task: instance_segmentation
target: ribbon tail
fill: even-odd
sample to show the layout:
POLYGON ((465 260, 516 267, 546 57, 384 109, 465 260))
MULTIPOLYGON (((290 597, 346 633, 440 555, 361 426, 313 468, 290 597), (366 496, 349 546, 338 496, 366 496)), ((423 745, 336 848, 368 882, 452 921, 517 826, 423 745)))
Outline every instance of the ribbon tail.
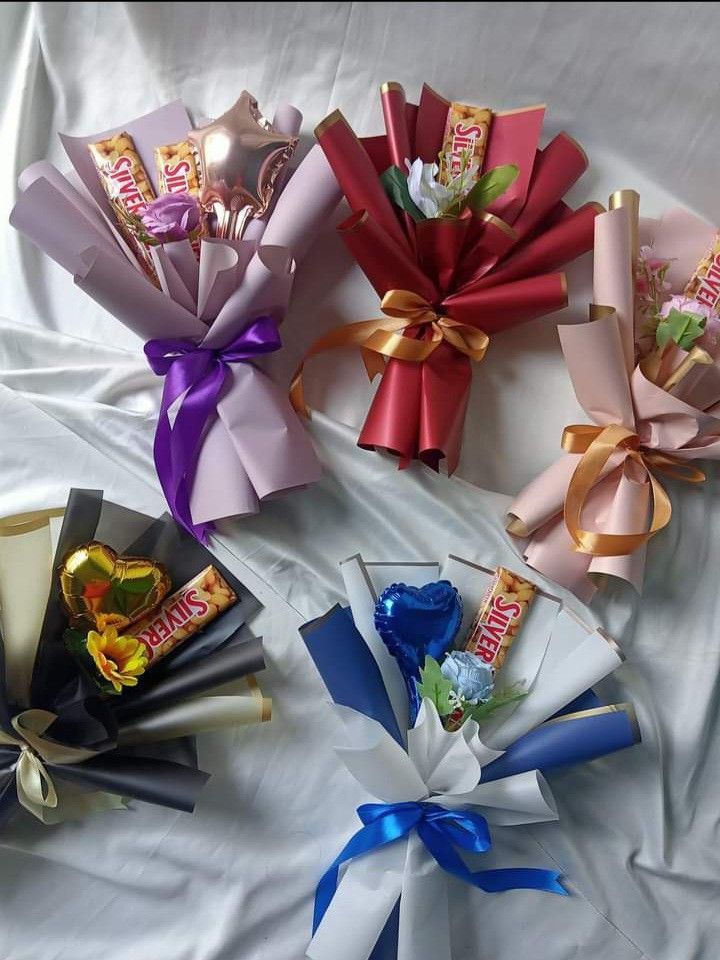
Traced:
POLYGON ((440 829, 422 821, 417 827, 419 836, 441 868, 455 877, 489 893, 503 892, 515 889, 532 889, 564 895, 568 893, 559 881, 559 872, 533 868, 514 868, 471 871, 463 861, 446 835, 440 829))
POLYGON ((180 362, 176 362, 166 376, 154 445, 155 464, 162 488, 174 519, 199 541, 206 544, 214 527, 212 523, 197 524, 193 522, 190 501, 197 451, 209 418, 216 407, 228 370, 225 362, 217 361, 212 369, 198 370, 195 376, 183 370, 180 362), (171 427, 169 416, 170 407, 182 396, 181 404, 171 427))
MULTIPOLYGON (((305 364, 309 360, 325 352, 339 348, 356 347, 361 348, 363 361, 370 379, 384 371, 384 361, 375 348, 366 348, 366 344, 376 334, 384 342, 385 336, 397 333, 410 325, 411 321, 407 318, 386 316, 375 320, 361 321, 334 328, 316 340, 307 350, 293 375, 289 392, 291 404, 298 414, 309 419, 310 411, 305 400, 303 378, 305 364)), ((417 341, 409 340, 406 342, 415 344, 414 350, 424 350, 417 341)))
POLYGON ((504 868, 470 872, 470 883, 486 892, 503 892, 515 889, 529 889, 553 893, 567 897, 569 893, 560 880, 561 874, 555 871, 538 868, 504 868))
POLYGON ((372 381, 377 375, 381 375, 385 369, 385 362, 383 356, 372 350, 365 347, 361 347, 361 355, 369 380, 372 381))
POLYGON ((209 533, 214 529, 214 524, 208 523, 195 525, 192 520, 189 494, 185 480, 174 482, 172 466, 173 433, 166 412, 161 410, 156 429, 153 448, 155 467, 164 495, 174 519, 195 538, 207 546, 209 533))
POLYGON ((18 800, 23 807, 34 816, 43 822, 52 822, 45 817, 58 806, 58 797, 53 781, 39 757, 27 749, 22 749, 16 767, 16 787, 18 800))
POLYGON ((293 375, 289 390, 289 398, 292 406, 296 413, 306 419, 310 419, 310 410, 306 403, 304 390, 303 377, 305 362, 305 358, 303 358, 293 375))

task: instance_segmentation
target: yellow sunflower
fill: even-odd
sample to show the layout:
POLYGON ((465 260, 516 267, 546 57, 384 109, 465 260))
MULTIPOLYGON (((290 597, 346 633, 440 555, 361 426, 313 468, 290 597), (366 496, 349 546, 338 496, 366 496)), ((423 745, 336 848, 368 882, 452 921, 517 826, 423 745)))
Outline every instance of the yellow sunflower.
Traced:
POLYGON ((112 684, 117 693, 121 693, 123 686, 135 686, 138 682, 137 678, 144 673, 149 661, 145 646, 137 638, 130 636, 118 636, 117 628, 109 625, 102 633, 92 630, 87 635, 86 648, 101 675, 112 684))

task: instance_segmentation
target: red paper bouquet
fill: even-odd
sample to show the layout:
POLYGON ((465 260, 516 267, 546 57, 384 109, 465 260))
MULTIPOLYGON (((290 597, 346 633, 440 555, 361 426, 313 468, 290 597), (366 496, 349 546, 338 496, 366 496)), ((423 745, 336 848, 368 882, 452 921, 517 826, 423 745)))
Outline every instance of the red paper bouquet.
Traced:
MULTIPOLYGON (((545 111, 544 105, 498 113, 448 102, 425 84, 418 106, 407 102, 401 85, 389 82, 380 88, 386 134, 358 139, 340 111, 333 112, 315 132, 353 212, 337 229, 382 300, 383 318, 350 324, 331 331, 311 346, 304 360, 334 347, 359 346, 370 377, 381 371, 382 379, 359 437, 360 447, 385 449, 400 457, 402 467, 416 458, 436 469, 445 457, 449 473, 457 467, 471 380, 471 361, 482 359, 492 334, 567 306, 566 277, 557 269, 592 248, 594 219, 603 206, 591 202, 574 211, 561 199, 587 168, 587 155, 567 133, 558 133, 543 150, 538 147, 545 111)), ((306 413, 300 365, 290 394, 296 409, 306 413)))

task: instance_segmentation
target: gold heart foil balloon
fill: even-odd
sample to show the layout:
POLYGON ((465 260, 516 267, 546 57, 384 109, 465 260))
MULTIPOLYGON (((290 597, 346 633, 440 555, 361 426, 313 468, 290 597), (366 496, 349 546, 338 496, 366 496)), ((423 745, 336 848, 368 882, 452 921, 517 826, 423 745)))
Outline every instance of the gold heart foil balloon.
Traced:
POLYGON ((187 137, 195 145, 200 165, 201 189, 199 198, 211 235, 225 239, 240 239, 249 220, 263 216, 268 210, 273 197, 278 175, 294 152, 298 139, 275 131, 270 121, 261 114, 256 100, 244 90, 236 102, 224 115, 204 126, 191 131, 187 137))
POLYGON ((111 548, 99 542, 93 542, 73 548, 65 557, 59 569, 62 599, 73 623, 93 624, 101 633, 110 625, 120 630, 147 614, 162 601, 169 591, 171 583, 165 568, 153 560, 141 558, 121 557, 111 548))

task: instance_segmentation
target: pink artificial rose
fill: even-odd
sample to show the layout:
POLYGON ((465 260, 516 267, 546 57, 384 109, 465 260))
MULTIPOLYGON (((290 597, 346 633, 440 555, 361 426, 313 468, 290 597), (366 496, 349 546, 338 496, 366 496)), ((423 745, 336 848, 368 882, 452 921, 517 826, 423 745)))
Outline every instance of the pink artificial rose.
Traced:
POLYGON ((663 305, 660 311, 661 318, 667 317, 672 309, 674 309, 681 313, 691 313, 709 319, 712 314, 711 308, 692 299, 679 294, 674 294, 663 305))

